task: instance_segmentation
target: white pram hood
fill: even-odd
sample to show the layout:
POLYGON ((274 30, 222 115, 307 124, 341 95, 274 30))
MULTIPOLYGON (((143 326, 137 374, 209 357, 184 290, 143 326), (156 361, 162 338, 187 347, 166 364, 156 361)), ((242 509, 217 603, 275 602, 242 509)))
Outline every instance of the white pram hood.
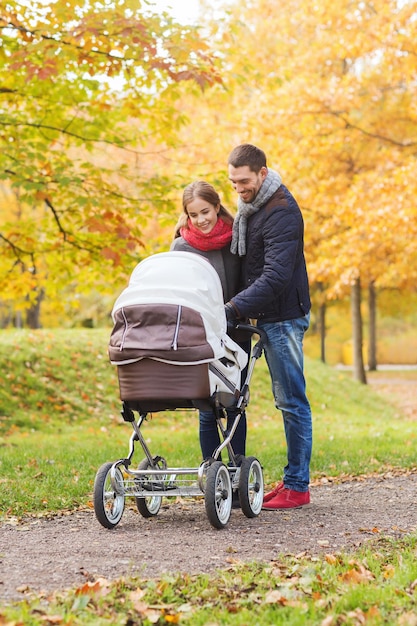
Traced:
MULTIPOLYGON (((158 318, 158 304, 192 309, 201 315, 204 326, 207 343, 211 346, 212 354, 205 354, 191 360, 180 360, 172 350, 166 354, 147 354, 150 358, 177 365, 186 365, 216 361, 233 354, 233 359, 240 370, 244 368, 248 359, 247 355, 227 334, 227 322, 224 309, 223 294, 220 280, 216 271, 206 259, 197 254, 180 251, 154 254, 140 262, 133 271, 128 286, 117 299, 112 310, 112 317, 114 322, 128 311, 128 307, 144 306, 150 308, 155 307, 154 318, 158 318)), ((112 363, 119 365, 137 360, 137 356, 124 361, 117 353, 122 351, 122 340, 119 336, 117 341, 111 341, 109 350, 112 363)))

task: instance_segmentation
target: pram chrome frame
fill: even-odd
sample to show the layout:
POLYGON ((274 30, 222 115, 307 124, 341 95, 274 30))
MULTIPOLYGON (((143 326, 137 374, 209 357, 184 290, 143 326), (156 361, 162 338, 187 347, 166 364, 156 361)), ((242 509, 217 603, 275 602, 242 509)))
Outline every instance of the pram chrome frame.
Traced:
POLYGON ((112 529, 119 523, 124 511, 126 496, 135 498, 138 511, 144 517, 152 517, 158 514, 164 497, 204 497, 206 513, 212 526, 219 529, 225 527, 230 519, 232 504, 238 500, 242 512, 249 518, 259 515, 262 507, 264 487, 262 468, 257 458, 251 456, 247 457, 235 454, 231 442, 242 413, 249 401, 249 386, 256 360, 262 355, 265 338, 263 331, 250 324, 237 324, 236 328, 259 336, 258 340, 252 348, 245 379, 234 407, 239 410, 229 432, 224 426, 225 410, 219 403, 215 403, 214 408, 218 428, 223 439, 211 458, 204 461, 197 467, 169 467, 164 457, 152 454, 140 430, 147 417, 147 412, 140 412, 137 421, 129 400, 123 402, 122 416, 125 422, 131 422, 133 430, 129 442, 129 451, 127 457, 111 462, 104 463, 97 472, 94 485, 94 508, 97 519, 105 528, 112 529), (136 442, 140 444, 145 456, 136 469, 131 469, 136 442), (221 461, 221 454, 226 448, 229 460, 227 465, 221 461))

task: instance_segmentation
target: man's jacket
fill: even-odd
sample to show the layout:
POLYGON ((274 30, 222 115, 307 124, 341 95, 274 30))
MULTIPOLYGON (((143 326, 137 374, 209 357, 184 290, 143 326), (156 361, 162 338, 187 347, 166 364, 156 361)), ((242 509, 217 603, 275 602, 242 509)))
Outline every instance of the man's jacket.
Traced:
POLYGON ((283 321, 302 317, 310 311, 311 306, 308 279, 304 254, 304 225, 301 212, 295 199, 285 186, 281 185, 264 206, 248 218, 246 246, 247 253, 243 260, 243 279, 244 289, 232 298, 231 302, 238 313, 240 317, 255 318, 264 321, 283 321))

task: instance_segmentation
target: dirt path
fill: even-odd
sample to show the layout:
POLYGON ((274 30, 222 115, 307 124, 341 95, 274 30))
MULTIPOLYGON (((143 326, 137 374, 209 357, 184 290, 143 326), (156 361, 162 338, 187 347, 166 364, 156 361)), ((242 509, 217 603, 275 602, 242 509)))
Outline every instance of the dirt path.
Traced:
MULTIPOLYGON (((200 573, 226 567, 233 561, 249 562, 254 560, 268 562, 282 554, 321 554, 353 549, 368 541, 377 541, 387 536, 397 538, 417 529, 417 472, 401 475, 388 475, 337 484, 312 485, 310 506, 298 510, 263 512, 257 518, 249 519, 235 509, 226 528, 220 531, 212 528, 208 520, 201 500, 169 501, 155 518, 145 520, 132 508, 126 510, 120 524, 112 531, 103 529, 95 518, 93 511, 82 511, 49 519, 31 519, 18 523, 12 520, 0 525, 0 603, 22 599, 32 593, 48 592, 81 585, 86 581, 102 577, 113 579, 129 574, 151 577, 167 572, 200 573)), ((409 419, 417 419, 417 392, 415 384, 406 386, 399 394, 408 408, 409 419)))
POLYGON ((30 520, 20 525, 9 523, 0 525, 0 552, 1 558, 0 599, 10 601, 22 598, 30 592, 47 592, 79 585, 99 577, 113 579, 128 574, 150 577, 166 572, 199 573, 225 567, 232 561, 269 561, 284 553, 297 554, 301 552, 320 554, 352 549, 370 540, 374 541, 384 536, 398 537, 417 529, 417 474, 412 474, 311 487, 312 504, 305 508, 287 511, 263 512, 258 518, 248 519, 238 510, 234 510, 226 528, 219 531, 210 526, 202 502, 196 499, 175 503, 171 501, 154 519, 145 519, 129 508, 116 528, 110 532, 99 525, 92 511, 85 511, 48 520, 30 520))

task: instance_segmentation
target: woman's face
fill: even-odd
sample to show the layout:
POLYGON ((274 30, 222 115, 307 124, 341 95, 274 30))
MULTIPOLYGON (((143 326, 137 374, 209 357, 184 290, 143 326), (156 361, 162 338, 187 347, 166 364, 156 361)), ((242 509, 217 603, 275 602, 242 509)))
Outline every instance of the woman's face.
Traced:
POLYGON ((202 233, 207 234, 211 232, 217 221, 219 209, 219 205, 214 205, 200 198, 195 198, 187 205, 186 210, 189 218, 194 227, 198 228, 202 233))

